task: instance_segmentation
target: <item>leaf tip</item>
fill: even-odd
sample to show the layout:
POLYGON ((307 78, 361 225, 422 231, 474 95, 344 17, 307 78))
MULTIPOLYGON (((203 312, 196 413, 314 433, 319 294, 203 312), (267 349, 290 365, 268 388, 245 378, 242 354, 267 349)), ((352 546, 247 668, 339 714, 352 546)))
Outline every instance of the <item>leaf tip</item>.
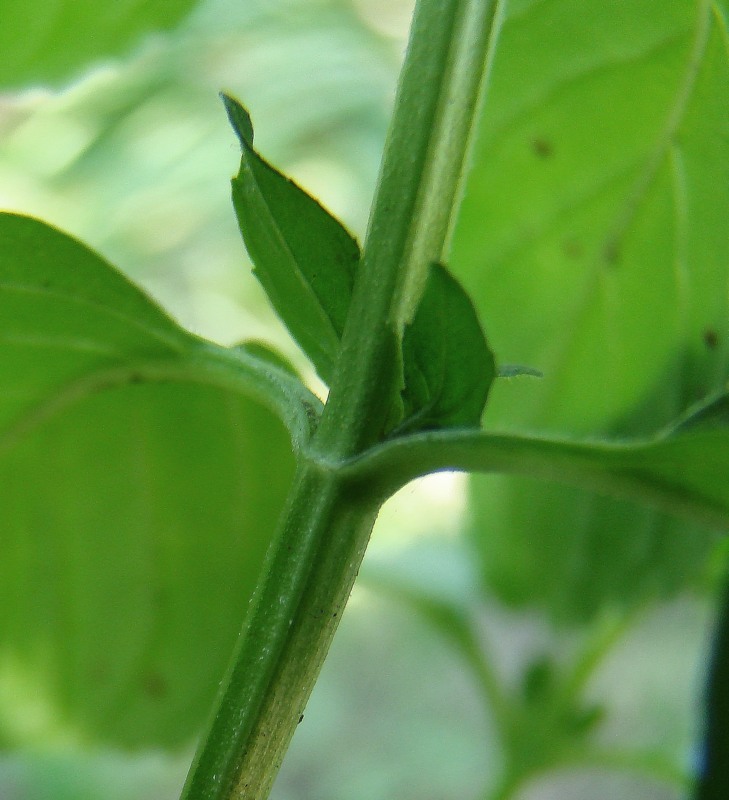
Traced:
POLYGON ((249 113, 239 101, 224 92, 220 92, 220 97, 224 104, 228 118, 234 130, 240 141, 242 147, 252 147, 254 133, 251 119, 249 113))

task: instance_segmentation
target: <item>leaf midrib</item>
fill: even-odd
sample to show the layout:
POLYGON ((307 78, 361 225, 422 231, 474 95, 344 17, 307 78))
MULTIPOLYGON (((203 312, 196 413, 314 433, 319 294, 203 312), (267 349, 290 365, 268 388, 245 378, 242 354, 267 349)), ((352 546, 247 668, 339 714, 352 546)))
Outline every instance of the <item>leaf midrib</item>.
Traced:
MULTIPOLYGON (((266 193, 260 185, 254 170, 248 162, 248 157, 257 158, 256 152, 246 146, 246 152, 243 159, 249 176, 256 188, 259 201, 264 208, 269 218, 269 224, 274 231, 287 256, 300 285, 312 301, 318 318, 326 323, 335 346, 334 352, 329 354, 330 360, 334 363, 341 338, 333 321, 327 310, 322 304, 318 296, 303 270, 302 270, 285 234, 276 221, 276 217, 268 202, 266 193)), ((264 168, 273 169, 261 158, 264 168)), ((320 340, 318 345, 324 350, 324 342, 320 340)), ((294 182, 282 176, 296 187, 300 189, 294 182)))
MULTIPOLYGON (((690 51, 682 79, 679 83, 675 98, 666 116, 665 122, 652 148, 642 159, 644 167, 633 183, 633 187, 623 204, 623 210, 616 213, 616 222, 611 226, 613 233, 606 236, 605 240, 616 241, 626 236, 635 219, 641 203, 651 188, 665 160, 669 156, 675 137, 688 107, 702 63, 702 56, 708 43, 712 4, 709 0, 700 0, 696 22, 693 45, 690 51)), ((574 335, 565 337, 553 359, 556 366, 551 370, 553 391, 550 396, 543 398, 542 409, 552 407, 559 402, 557 387, 561 384, 560 375, 567 363, 567 353, 575 344, 574 335)), ((564 327, 566 331, 580 330, 580 320, 590 307, 590 302, 599 284, 599 270, 594 270, 589 286, 585 287, 581 301, 576 305, 570 324, 564 327)))
POLYGON ((667 157, 688 108, 703 61, 703 57, 709 40, 712 3, 708 0, 699 0, 693 43, 689 53, 685 69, 674 98, 666 116, 665 122, 658 135, 653 147, 646 156, 643 170, 636 180, 632 190, 624 202, 622 211, 618 212, 612 226, 613 233, 608 235, 608 239, 619 243, 627 234, 635 219, 640 205, 653 184, 664 161, 667 157))
POLYGON ((220 368, 220 364, 195 361, 192 356, 188 359, 141 359, 102 369, 97 369, 71 379, 62 386, 56 386, 42 399, 21 413, 0 430, 0 459, 38 427, 94 394, 132 384, 175 383, 207 386, 225 392, 231 392, 264 405, 286 426, 294 439, 294 443, 303 436, 306 423, 304 409, 291 409, 288 419, 281 415, 279 403, 266 404, 260 397, 261 387, 256 387, 251 379, 243 372, 236 374, 231 365, 226 365, 226 372, 217 380, 215 371, 220 368), (244 385, 250 380, 250 385, 244 385))

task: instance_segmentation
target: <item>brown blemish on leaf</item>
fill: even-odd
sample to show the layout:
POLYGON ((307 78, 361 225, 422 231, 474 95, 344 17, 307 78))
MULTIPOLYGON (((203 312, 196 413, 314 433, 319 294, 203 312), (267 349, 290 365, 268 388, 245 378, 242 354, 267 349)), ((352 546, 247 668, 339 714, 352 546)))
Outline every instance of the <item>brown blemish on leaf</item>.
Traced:
POLYGON ((719 344, 719 340, 717 332, 712 328, 707 328, 703 333, 703 339, 704 343, 708 350, 715 350, 719 344))
POLYGON ((580 259, 584 253, 584 249, 582 243, 576 239, 567 239, 562 244, 562 248, 564 255, 571 259, 580 259))
POLYGON ((605 243, 603 247, 603 258, 606 263, 611 266, 615 266, 619 263, 621 255, 620 244, 619 240, 616 238, 610 238, 605 243))
POLYGON ((142 680, 142 687, 144 692, 149 696, 155 699, 160 699, 167 695, 168 691, 168 684, 164 677, 158 673, 147 673, 142 680))
POLYGON ((542 159, 550 159, 554 154, 554 148, 551 141, 543 137, 537 137, 532 140, 532 148, 535 155, 542 159))

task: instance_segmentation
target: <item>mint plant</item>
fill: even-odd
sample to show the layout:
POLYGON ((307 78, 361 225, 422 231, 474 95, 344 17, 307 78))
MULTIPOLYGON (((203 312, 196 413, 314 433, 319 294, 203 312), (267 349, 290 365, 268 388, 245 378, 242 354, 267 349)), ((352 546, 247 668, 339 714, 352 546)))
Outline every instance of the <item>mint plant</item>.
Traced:
MULTIPOLYGON (((726 364, 696 401, 659 429, 625 439, 530 434, 482 430, 481 418, 499 380, 498 352, 482 329, 474 304, 447 264, 478 117, 498 37, 500 6, 479 0, 419 1, 367 234, 361 247, 336 218, 261 156, 249 115, 237 100, 222 98, 243 152, 232 198, 243 239, 271 303, 330 391, 325 403, 311 393, 279 354, 257 345, 220 347, 187 333, 89 248, 37 220, 12 214, 0 216, 0 441, 7 535, 22 587, 35 587, 7 627, 6 640, 41 668, 59 671, 58 688, 89 729, 127 743, 180 744, 194 732, 178 722, 202 718, 210 701, 208 689, 224 670, 220 658, 195 659, 194 652, 219 653, 232 626, 244 628, 182 795, 185 800, 266 798, 316 679, 354 581, 381 503, 415 477, 443 470, 517 474, 632 500, 717 530, 729 527, 726 364), (42 578, 49 565, 47 531, 54 531, 72 566, 67 599, 78 618, 76 662, 62 659, 54 619, 44 616, 60 589, 42 578), (108 635, 108 622, 121 602, 143 615, 156 606, 166 618, 162 638, 108 635), (241 586, 238 603, 211 622, 199 594, 225 590, 207 580, 210 573, 241 586), (246 538, 280 519, 249 608, 243 611, 263 556, 246 551, 246 538), (245 448, 286 467, 275 477, 246 474, 238 457, 245 448), (114 688, 137 659, 146 664, 131 708, 114 688), (23 484, 28 473, 47 486, 42 504, 23 484), (104 538, 107 509, 115 509, 120 538, 104 538), (113 462, 118 481, 87 467, 113 462), (246 500, 253 494, 260 520, 248 513, 246 500), (177 661, 199 665, 183 673, 174 668, 177 661), (154 565, 163 578, 150 585, 154 565)), ((579 706, 575 686, 563 686, 547 664, 535 664, 526 676, 519 704, 494 691, 495 711, 511 759, 496 797, 512 797, 525 778, 553 765, 594 726, 600 711, 579 706)), ((723 631, 714 661, 705 765, 696 790, 702 799, 726 796, 723 685, 727 667, 723 631)), ((700 57, 713 25, 725 33, 723 8, 702 4, 693 52, 700 57)), ((618 264, 629 220, 621 219, 602 249, 605 261, 618 264)), ((475 651, 467 629, 453 616, 446 619, 464 649, 475 651)), ((533 143, 539 157, 550 158, 553 146, 540 138, 533 143)), ((672 117, 664 137, 668 143, 679 133, 672 117)), ((535 370, 502 366, 502 375, 535 370)), ((691 93, 696 69, 682 88, 691 93)))

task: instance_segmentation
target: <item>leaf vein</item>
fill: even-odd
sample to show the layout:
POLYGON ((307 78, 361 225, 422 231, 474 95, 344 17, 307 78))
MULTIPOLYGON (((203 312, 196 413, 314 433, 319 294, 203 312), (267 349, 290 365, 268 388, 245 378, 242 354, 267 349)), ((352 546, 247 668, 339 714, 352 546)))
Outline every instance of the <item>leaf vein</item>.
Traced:
POLYGON ((665 49, 669 49, 686 37, 686 31, 681 30, 664 37, 635 52, 620 58, 611 57, 599 62, 581 67, 561 80, 554 82, 543 91, 534 97, 511 116, 489 131, 488 137, 491 142, 496 142, 509 136, 521 121, 554 102, 565 92, 585 80, 589 80, 615 69, 622 69, 627 66, 635 65, 656 55, 665 49))
POLYGON ((159 329, 143 323, 137 318, 111 308, 107 305, 94 301, 89 298, 56 289, 0 280, 0 292, 12 292, 56 298, 71 305, 82 306, 95 309, 112 318, 119 320, 136 329, 160 341, 177 352, 184 352, 184 347, 178 338, 172 336, 159 329))
POLYGON ((617 215, 609 241, 617 248, 632 226, 641 203, 653 184, 668 154, 680 127, 690 102, 708 42, 711 25, 711 0, 700 0, 694 34, 693 44, 689 53, 683 77, 679 84, 675 97, 653 147, 645 159, 644 167, 624 203, 623 208, 617 215))

